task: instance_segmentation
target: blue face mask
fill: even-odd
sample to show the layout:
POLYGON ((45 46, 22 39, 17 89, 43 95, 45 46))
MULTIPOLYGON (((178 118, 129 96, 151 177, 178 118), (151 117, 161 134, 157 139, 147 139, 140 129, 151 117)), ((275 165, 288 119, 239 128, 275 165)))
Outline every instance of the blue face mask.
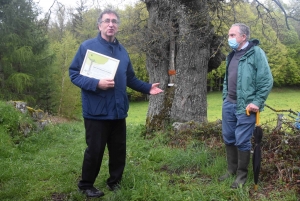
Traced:
POLYGON ((230 47, 231 48, 235 50, 239 47, 240 43, 239 44, 236 40, 236 38, 230 38, 232 39, 228 39, 228 44, 230 47))

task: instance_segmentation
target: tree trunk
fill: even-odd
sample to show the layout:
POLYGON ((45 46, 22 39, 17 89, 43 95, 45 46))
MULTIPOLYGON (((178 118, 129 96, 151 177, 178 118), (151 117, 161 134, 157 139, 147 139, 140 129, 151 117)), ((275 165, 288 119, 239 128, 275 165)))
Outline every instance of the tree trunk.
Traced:
POLYGON ((1 58, 1 54, 0 57, 0 85, 3 90, 4 88, 4 74, 1 63, 2 62, 1 58))
POLYGON ((207 74, 212 50, 211 45, 214 37, 213 28, 210 21, 208 5, 206 1, 192 0, 188 1, 178 0, 145 0, 149 14, 147 38, 148 42, 147 51, 147 69, 149 73, 150 83, 159 82, 162 89, 164 89, 164 93, 154 96, 150 96, 149 103, 146 126, 149 131, 162 129, 171 122, 185 122, 190 121, 203 122, 207 121, 207 74), (174 64, 175 71, 176 73, 174 80, 169 74, 170 67, 174 64), (170 79, 174 82, 174 86, 168 86, 170 79), (175 39, 175 52, 173 52, 172 43, 175 39))

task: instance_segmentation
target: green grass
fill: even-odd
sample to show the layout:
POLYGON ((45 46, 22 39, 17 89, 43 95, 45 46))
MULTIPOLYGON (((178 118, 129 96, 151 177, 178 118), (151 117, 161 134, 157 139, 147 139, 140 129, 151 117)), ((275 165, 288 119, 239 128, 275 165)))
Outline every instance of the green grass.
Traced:
MULTIPOLYGON (((266 104, 275 109, 276 110, 288 110, 290 109, 295 112, 300 112, 300 90, 298 89, 290 89, 286 88, 282 89, 274 88, 271 92, 266 102, 266 104)), ((265 107, 264 111, 261 114, 261 123, 267 122, 270 121, 274 122, 277 121, 277 114, 281 114, 280 113, 284 114, 284 116, 288 117, 289 112, 275 112, 270 109, 266 107, 265 107)))
MULTIPOLYGON (((288 110, 290 109, 296 112, 300 112, 300 89, 278 88, 274 88, 271 92, 266 102, 266 104, 277 110, 288 110)), ((207 109, 208 117, 208 121, 215 121, 222 118, 222 92, 209 92, 207 96, 208 110, 207 109)), ((127 122, 135 124, 143 124, 145 123, 148 107, 148 102, 132 102, 130 105, 129 116, 128 114, 127 122)), ((277 118, 277 113, 266 107, 265 107, 264 111, 260 115, 261 123, 263 123, 271 121, 275 121, 277 118)), ((286 115, 289 113, 285 112, 282 114, 286 115)))
MULTIPOLYGON (((223 172, 226 165, 223 149, 216 151, 205 146, 202 141, 192 140, 185 149, 171 147, 166 145, 168 133, 157 133, 150 139, 146 139, 140 135, 146 118, 148 102, 139 102, 130 104, 129 116, 127 120, 128 129, 127 140, 127 162, 120 191, 114 192, 107 191, 105 182, 108 176, 107 165, 108 161, 107 152, 105 152, 100 174, 96 181, 95 186, 103 190, 105 194, 103 198, 91 200, 120 201, 194 201, 233 200, 250 201, 253 184, 253 178, 252 171, 249 171, 249 178, 244 188, 235 190, 228 188, 234 180, 230 179, 221 183, 216 180, 223 172)), ((8 201, 31 200, 66 200, 75 201, 87 200, 84 195, 78 193, 76 185, 80 177, 82 160, 85 144, 83 122, 75 122, 57 125, 49 126, 43 131, 32 135, 24 139, 18 144, 14 144, 6 128, 1 122, 1 116, 0 124, 0 200, 8 201)), ((297 98, 300 90, 276 90, 271 93, 268 103, 272 107, 280 109, 290 109, 299 110, 299 104, 297 98)), ((269 184, 261 183, 256 200, 264 201, 275 200, 291 201, 300 199, 294 191, 278 191, 278 189, 270 190, 268 197, 262 189, 267 188, 269 184)), ((209 120, 213 121, 221 117, 221 93, 208 93, 208 110, 209 120)), ((269 111, 269 116, 276 116, 273 112, 269 111)), ((0 104, 0 108, 4 106, 0 104)))
POLYGON ((148 102, 144 101, 145 102, 132 102, 131 101, 129 110, 128 115, 128 117, 126 119, 127 124, 140 124, 145 125, 146 118, 148 109, 148 102))
POLYGON ((0 200, 40 200, 44 197, 48 197, 53 192, 57 192, 74 191, 74 183, 78 179, 80 172, 80 161, 82 160, 83 144, 83 135, 82 130, 76 130, 76 126, 66 125, 61 125, 59 126, 51 126, 42 132, 37 133, 23 141, 17 145, 12 145, 8 148, 5 148, 10 151, 4 155, 0 154, 0 167, 1 171, 0 176, 1 185, 0 200), (76 147, 75 151, 73 148, 74 144, 76 147))

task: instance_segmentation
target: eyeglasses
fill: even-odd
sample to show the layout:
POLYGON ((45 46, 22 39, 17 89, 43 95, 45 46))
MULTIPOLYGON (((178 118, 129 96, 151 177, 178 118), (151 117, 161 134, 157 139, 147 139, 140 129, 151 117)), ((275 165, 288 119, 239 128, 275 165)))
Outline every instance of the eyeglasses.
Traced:
POLYGON ((120 23, 117 21, 119 20, 113 19, 109 20, 111 19, 106 19, 102 21, 101 20, 101 24, 103 22, 107 24, 111 23, 110 22, 115 25, 120 23))

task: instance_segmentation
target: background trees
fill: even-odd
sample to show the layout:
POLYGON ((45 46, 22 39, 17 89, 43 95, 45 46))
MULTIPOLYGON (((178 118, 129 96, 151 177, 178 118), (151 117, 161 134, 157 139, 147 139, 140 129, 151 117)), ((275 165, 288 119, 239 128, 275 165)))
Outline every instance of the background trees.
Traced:
MULTIPOLYGON (((288 4, 282 4, 277 0, 269 1, 263 4, 256 0, 251 2, 235 0, 236 1, 162 0, 152 1, 144 0, 133 6, 128 6, 119 11, 121 18, 120 32, 117 37, 128 51, 137 75, 142 80, 153 82, 159 82, 166 93, 150 98, 147 125, 149 130, 162 128, 172 121, 206 121, 206 98, 207 90, 221 90, 224 73, 224 56, 230 51, 227 46, 227 32, 231 24, 235 22, 243 22, 249 25, 252 31, 251 38, 258 38, 261 42, 261 46, 267 54, 274 78, 274 86, 300 86, 300 44, 299 39, 300 33, 299 12, 299 0, 293 0, 288 4), (175 70, 176 75, 170 75, 170 70, 175 70), (173 88, 167 85, 174 82, 173 88)), ((27 101, 29 105, 38 107, 54 113, 71 117, 80 114, 80 91, 70 83, 68 76, 68 67, 79 45, 83 40, 96 36, 97 32, 96 22, 102 7, 98 5, 89 6, 90 0, 80 0, 75 8, 66 8, 57 1, 45 17, 38 16, 40 12, 35 4, 30 0, 0 0, 0 98, 4 100, 17 99, 27 101)), ((148 98, 138 93, 128 89, 128 93, 133 100, 148 98)))
POLYGON ((0 78, 1 85, 0 94, 1 99, 7 100, 16 99, 21 99, 26 101, 33 105, 38 104, 43 107, 47 107, 47 101, 49 98, 45 93, 52 91, 52 82, 48 76, 51 71, 49 67, 53 61, 53 54, 50 53, 48 47, 48 41, 42 25, 38 19, 37 20, 38 13, 35 6, 31 1, 22 0, 16 1, 18 0, 2 0, 0 3, 0 78))

